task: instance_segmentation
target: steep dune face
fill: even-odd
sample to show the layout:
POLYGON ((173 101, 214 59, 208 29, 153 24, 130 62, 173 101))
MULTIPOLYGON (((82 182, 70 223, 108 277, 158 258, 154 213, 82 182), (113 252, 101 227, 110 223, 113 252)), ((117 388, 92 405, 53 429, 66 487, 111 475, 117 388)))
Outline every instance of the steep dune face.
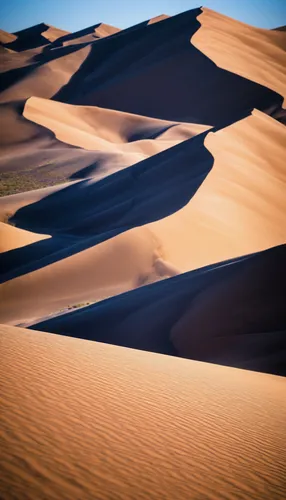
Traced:
POLYGON ((165 253, 166 258, 183 271, 253 252, 286 242, 286 206, 285 189, 286 183, 285 160, 286 130, 284 126, 271 118, 255 110, 251 116, 217 132, 207 134, 204 144, 214 157, 214 167, 196 194, 181 211, 150 226, 160 241, 165 253))
POLYGON ((23 116, 29 120, 50 129, 58 139, 69 144, 91 150, 142 152, 146 156, 164 149, 171 147, 180 141, 187 139, 208 129, 208 125, 183 124, 154 119, 142 116, 94 107, 68 105, 45 99, 41 99, 33 97, 28 100, 25 105, 23 116))
MULTIPOLYGON (((9 217, 19 228, 3 225, 5 240, 11 232, 10 242, 3 245, 0 264, 4 269, 2 275, 0 317, 3 322, 31 324, 71 306, 94 302, 186 272, 285 244, 285 129, 281 124, 283 93, 283 32, 256 30, 206 10, 196 9, 171 18, 159 17, 122 31, 99 23, 73 34, 61 34, 44 24, 18 35, 16 42, 30 43, 30 49, 9 56, 23 59, 18 69, 4 72, 1 112, 5 122, 1 146, 1 179, 9 191, 10 176, 14 177, 16 191, 51 185, 47 188, 5 197, 0 200, 0 219, 6 223, 9 217), (219 61, 205 50, 218 37, 219 61), (252 45, 254 49, 242 60, 241 54, 252 45), (271 70, 264 78, 266 62, 271 70), (63 186, 52 186, 58 182, 64 182, 63 186), (199 47, 202 38, 206 46, 199 47)), ((168 324, 168 343, 162 347, 163 329, 160 341, 137 343, 133 346, 192 357, 201 326, 210 337, 210 327, 199 315, 205 303, 216 304, 211 292, 189 313, 176 297, 175 320, 168 324), (195 340, 189 340, 189 314, 195 329, 195 340)), ((271 329, 275 331, 276 345, 283 343, 278 326, 271 323, 253 344, 253 351, 267 344, 271 329)), ((234 363, 235 359, 215 340, 209 341, 216 361, 234 363)), ((236 283, 225 275, 229 297, 235 297, 236 283)), ((218 310, 226 292, 220 283, 216 283, 218 310)), ((124 343, 123 327, 120 322, 118 343, 124 343)), ((156 315, 156 329, 167 324, 156 315)), ((65 333, 66 320, 61 318, 59 332, 65 333)), ((279 289, 277 297, 279 324, 281 323, 279 289)), ((251 288, 249 301, 255 302, 256 291, 251 288)), ((268 295, 258 299, 264 308, 268 295)), ((246 330, 249 320, 247 315, 241 328, 246 330)), ((232 329, 233 321, 231 316, 225 323, 232 329)), ((258 315, 258 325, 268 318, 258 315)), ((209 359, 209 352, 203 350, 203 359, 209 359)), ((269 370, 275 371, 277 357, 269 370)))
POLYGON ((50 98, 66 84, 67 84, 74 73, 79 70, 81 65, 89 53, 89 45, 82 47, 80 46, 72 50, 57 48, 58 54, 53 54, 53 57, 33 62, 21 71, 15 69, 2 74, 2 85, 4 88, 0 98, 0 102, 6 102, 24 100, 34 95, 40 97, 50 98))
POLYGON ((101 302, 68 314, 63 314, 54 318, 48 318, 36 324, 31 328, 77 337, 195 359, 278 374, 286 376, 286 354, 285 269, 286 245, 252 255, 230 260, 186 273, 101 302))
POLYGON ((1 467, 1 496, 17 498, 43 498, 48 494, 50 499, 109 499, 114 498, 130 500, 137 498, 156 500, 162 499, 187 500, 191 498, 227 498, 256 499, 283 498, 285 494, 285 439, 284 426, 286 415, 284 378, 168 357, 37 332, 1 326, 1 348, 4 358, 0 371, 2 404, 1 418, 3 431, 1 452, 3 460, 1 467))
POLYGON ((54 50, 55 47, 62 46, 66 46, 94 42, 95 40, 107 37, 119 32, 121 29, 102 23, 97 24, 76 32, 68 34, 57 39, 52 45, 50 49, 54 50))
MULTIPOLYGON (((153 200, 148 190, 136 192, 127 177, 127 185, 130 191, 123 192, 121 182, 130 172, 122 172, 113 177, 110 191, 108 178, 97 191, 90 190, 90 206, 87 199, 88 187, 76 185, 73 189, 56 193, 54 198, 24 209, 28 218, 47 228, 50 220, 54 228, 68 224, 71 214, 68 207, 82 199, 82 207, 86 209, 85 218, 79 217, 77 224, 65 228, 66 233, 89 235, 92 228, 97 237, 89 243, 93 248, 80 247, 53 263, 42 261, 42 268, 9 281, 1 287, 3 295, 1 314, 2 321, 18 322, 54 311, 57 302, 63 308, 72 302, 95 301, 157 279, 211 264, 285 243, 286 239, 285 231, 286 223, 284 155, 285 149, 285 128, 273 119, 256 111, 251 116, 215 133, 211 132, 177 146, 168 152, 161 154, 162 159, 169 157, 170 176, 162 186, 162 191, 155 191, 153 200), (170 191, 170 203, 174 194, 181 196, 181 206, 170 205, 173 215, 161 218, 166 208, 167 185, 171 181, 178 191, 170 191), (176 179, 174 172, 176 162, 184 160, 190 173, 192 164, 190 153, 193 147, 196 168, 186 184, 187 177, 179 172, 176 179), (202 139, 214 158, 214 166, 205 179, 207 156, 201 146, 202 139), (135 225, 141 225, 148 212, 160 220, 134 230, 125 231, 135 225), (56 208, 56 198, 59 209, 66 203, 68 209, 54 222, 54 215, 46 208, 56 208), (150 241, 145 258, 141 261, 138 254, 141 238, 150 241), (140 261, 140 265, 129 268, 128 276, 122 271, 127 253, 131 262, 140 261), (95 192, 98 201, 103 200, 102 209, 91 213, 95 192), (121 192, 117 205, 110 194, 121 192), (106 203, 107 194, 112 202, 110 208, 106 203), (88 269, 92 258, 94 274, 88 269), (105 286, 102 270, 107 273, 105 286), (38 297, 36 306, 32 297, 38 297), (123 230, 123 234, 111 237, 123 230), (182 197, 186 187, 186 198, 182 197), (107 269, 112 269, 112 277, 107 269)), ((145 180, 140 171, 143 164, 130 168, 131 178, 140 179, 140 186, 150 185, 149 169, 145 180)), ((158 167, 157 157, 148 160, 158 167)))
POLYGON ((21 30, 12 34, 14 40, 8 42, 4 42, 6 47, 14 51, 19 52, 25 51, 30 49, 42 47, 48 44, 53 42, 60 37, 68 34, 68 32, 43 23, 39 24, 23 30, 21 30))
POLYGON ((44 239, 49 238, 49 235, 36 234, 31 232, 20 229, 4 223, 0 222, 0 253, 5 252, 17 248, 23 247, 30 244, 44 239))
POLYGON ((202 12, 198 17, 201 27, 194 35, 192 39, 193 44, 219 67, 237 74, 271 89, 284 97, 284 106, 285 108, 286 90, 286 78, 285 74, 286 58, 286 33, 260 29, 249 26, 217 13, 207 8, 202 8, 202 12))
MULTIPOLYGON (((220 68, 192 44, 192 38, 200 27, 198 19, 202 9, 195 9, 152 25, 142 26, 135 30, 123 30, 118 36, 105 39, 92 48, 88 58, 66 87, 55 96, 57 100, 84 105, 94 105, 164 119, 214 125, 222 124, 237 119, 254 107, 263 110, 280 108, 283 99, 278 93, 229 71, 220 68)), ((224 51, 228 53, 228 46, 224 46, 224 51)))

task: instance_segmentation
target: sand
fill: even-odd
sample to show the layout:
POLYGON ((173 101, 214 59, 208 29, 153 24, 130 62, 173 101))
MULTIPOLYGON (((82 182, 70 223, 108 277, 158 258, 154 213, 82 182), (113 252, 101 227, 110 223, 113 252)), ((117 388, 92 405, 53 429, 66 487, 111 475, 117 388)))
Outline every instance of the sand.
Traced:
POLYGON ((187 500, 191 498, 244 499, 281 499, 285 494, 285 434, 283 430, 286 414, 285 397, 285 379, 278 377, 147 353, 37 332, 1 326, 1 349, 4 355, 4 362, 1 366, 2 441, 1 452, 1 498, 41 499, 48 497, 52 499, 132 499, 137 498, 187 500))
POLYGON ((164 249, 165 258, 183 271, 185 271, 245 254, 262 250, 275 245, 286 243, 286 204, 285 191, 286 175, 284 165, 286 149, 286 130, 284 126, 266 115, 254 110, 251 116, 215 133, 210 132, 205 138, 205 145, 214 158, 214 167, 191 201, 179 212, 150 226, 151 231, 155 234, 164 249))
POLYGON ((279 500, 286 497, 285 384, 286 368, 286 249, 285 94, 285 30, 258 30, 203 7, 171 17, 164 14, 123 30, 99 22, 72 34, 44 23, 11 34, 0 30, 1 72, 0 204, 0 292, 1 394, 0 497, 4 500, 89 500, 155 500, 244 499, 279 500))
POLYGON ((59 103, 51 100, 32 97, 26 101, 23 116, 27 119, 52 131, 58 140, 72 145, 90 150, 143 153, 141 159, 159 152, 196 135, 210 128, 208 125, 186 124, 154 119, 142 116, 94 107, 80 106, 75 106, 59 103))
POLYGON ((0 222, 0 252, 6 252, 13 249, 23 247, 30 244, 44 239, 49 238, 49 235, 36 234, 31 232, 26 231, 12 226, 11 225, 0 222))
MULTIPOLYGON (((194 196, 186 200, 181 211, 170 205, 174 214, 143 226, 136 227, 145 214, 149 203, 154 218, 156 211, 148 190, 146 200, 142 204, 142 193, 134 198, 134 187, 130 190, 131 202, 127 200, 120 180, 124 173, 118 173, 111 184, 114 193, 121 189, 124 200, 119 199, 117 206, 111 197, 113 208, 106 206, 106 192, 102 187, 103 210, 93 215, 94 195, 92 190, 88 200, 89 183, 80 187, 79 193, 82 197, 83 208, 87 210, 84 219, 81 214, 78 224, 63 231, 69 234, 92 235, 90 228, 96 229, 97 238, 93 244, 68 250, 67 256, 62 252, 51 262, 47 260, 38 261, 36 269, 9 280, 1 286, 0 318, 2 322, 18 323, 32 320, 73 304, 97 301, 153 281, 232 258, 263 250, 286 242, 286 221, 284 157, 286 132, 283 124, 255 110, 251 116, 219 131, 206 133, 203 146, 214 158, 213 168, 202 183, 205 150, 197 149, 195 137, 169 150, 170 166, 174 169, 178 158, 186 158, 186 166, 189 171, 190 148, 195 149, 197 165, 201 154, 201 172, 194 171, 194 179, 201 178, 195 189, 194 196), (123 227, 129 229, 111 238, 107 232, 121 232, 123 227), (240 148, 243 140, 244 148, 240 148)), ((58 190, 58 200, 51 198, 52 207, 63 207, 66 203, 68 222, 70 219, 70 203, 74 204, 78 196, 76 191, 63 190, 62 195, 58 190)), ((60 219, 55 220, 49 211, 49 205, 44 205, 40 213, 46 222, 38 220, 38 227, 44 227, 47 234, 52 234, 60 219)), ((190 185, 186 185, 186 180, 181 174, 178 178, 178 192, 181 193, 185 184, 190 193, 190 185)), ((34 212, 28 213, 28 220, 37 219, 37 204, 34 212)), ((150 159, 155 165, 159 165, 156 155, 150 159)), ((154 192, 154 200, 158 199, 159 192, 154 192)), ((138 166, 144 168, 144 162, 138 166)))
POLYGON ((195 34, 192 39, 193 44, 208 57, 212 59, 218 67, 233 72, 269 88, 270 88, 284 97, 284 107, 285 109, 286 89, 286 78, 285 74, 286 58, 286 34, 278 31, 261 29, 253 27, 217 13, 207 8, 203 7, 202 12, 198 17, 201 27, 195 34), (228 46, 228 50, 224 49, 228 46))

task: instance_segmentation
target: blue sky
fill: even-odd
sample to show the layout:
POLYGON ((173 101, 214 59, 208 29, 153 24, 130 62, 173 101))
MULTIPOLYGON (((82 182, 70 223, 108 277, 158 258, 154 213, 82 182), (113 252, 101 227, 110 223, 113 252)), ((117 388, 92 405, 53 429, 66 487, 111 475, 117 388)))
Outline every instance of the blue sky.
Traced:
MULTIPOLYGON (((201 6, 200 0, 99 0, 1 0, 0 5, 0 28, 12 32, 43 22, 70 31, 75 31, 97 23, 102 22, 116 26, 120 28, 125 28, 162 13, 173 15, 177 13, 201 6)), ((252 25, 263 28, 272 28, 286 24, 286 0, 205 0, 203 5, 224 14, 252 25)))

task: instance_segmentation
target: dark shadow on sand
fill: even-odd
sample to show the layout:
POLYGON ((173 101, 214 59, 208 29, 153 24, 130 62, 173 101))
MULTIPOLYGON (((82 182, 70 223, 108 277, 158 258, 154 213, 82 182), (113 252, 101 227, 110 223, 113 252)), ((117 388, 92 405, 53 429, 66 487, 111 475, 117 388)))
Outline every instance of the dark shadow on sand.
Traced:
POLYGON ((286 311, 285 307, 286 285, 286 246, 282 245, 265 251, 212 265, 187 273, 113 297, 71 313, 62 315, 33 325, 32 329, 160 353, 177 355, 183 357, 281 375, 286 375, 286 311), (189 315, 183 330, 178 329, 178 324, 185 314, 189 315), (185 337, 185 347, 176 350, 179 341, 177 335, 185 337))
POLYGON ((75 243, 57 251, 34 262, 35 248, 51 248, 50 243, 39 242, 29 245, 30 253, 25 248, 10 252, 5 258, 6 265, 10 271, 2 276, 3 281, 39 268, 95 245, 131 228, 155 221, 174 213, 188 203, 210 171, 213 165, 213 157, 203 143, 208 131, 176 146, 96 182, 91 179, 82 181, 56 192, 33 204, 21 208, 10 221, 18 226, 41 234, 52 234, 54 238, 67 237, 74 238, 75 243))
POLYGON ((218 126, 228 121, 234 121, 235 117, 248 112, 254 108, 264 111, 270 108, 280 109, 283 99, 279 94, 261 85, 218 67, 189 41, 201 25, 197 19, 202 9, 194 9, 152 25, 139 26, 134 30, 126 30, 101 40, 91 47, 90 53, 79 69, 65 86, 54 96, 55 100, 83 105, 93 105, 157 118, 218 126))

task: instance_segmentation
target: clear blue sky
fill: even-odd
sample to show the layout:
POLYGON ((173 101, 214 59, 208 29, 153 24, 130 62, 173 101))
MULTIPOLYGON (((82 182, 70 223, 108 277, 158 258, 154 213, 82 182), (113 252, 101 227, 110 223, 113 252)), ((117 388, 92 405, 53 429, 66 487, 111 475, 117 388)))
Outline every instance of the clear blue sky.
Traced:
MULTIPOLYGON (((17 31, 42 22, 70 31, 75 31, 97 23, 102 22, 116 26, 120 28, 125 28, 163 13, 171 15, 201 6, 200 0, 0 0, 0 28, 10 32, 17 31)), ((203 5, 224 14, 252 25, 263 28, 272 28, 286 24, 286 0, 205 0, 203 5)))

